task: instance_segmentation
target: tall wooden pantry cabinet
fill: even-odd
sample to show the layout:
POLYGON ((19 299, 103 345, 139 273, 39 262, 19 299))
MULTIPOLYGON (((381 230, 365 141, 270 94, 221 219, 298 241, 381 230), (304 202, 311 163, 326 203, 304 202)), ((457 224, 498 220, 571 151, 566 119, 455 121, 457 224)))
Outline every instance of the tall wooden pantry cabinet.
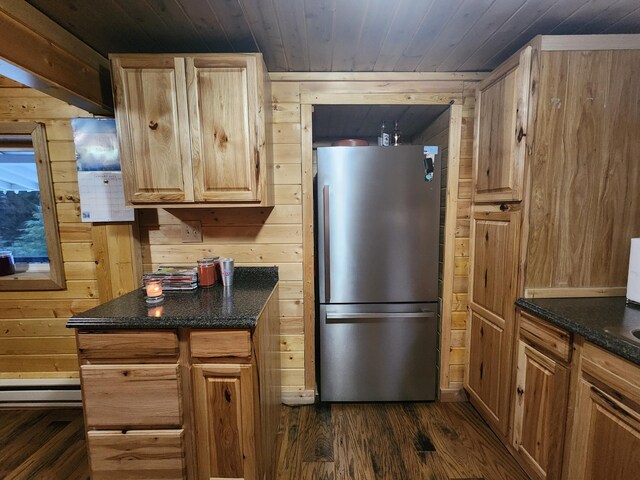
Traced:
MULTIPOLYGON (((477 87, 476 98, 471 235, 470 311, 468 329, 468 365, 464 383, 472 403, 504 441, 516 451, 522 449, 518 442, 532 436, 520 422, 515 435, 513 426, 517 365, 527 365, 534 357, 530 348, 518 343, 514 302, 517 297, 553 297, 623 295, 626 286, 630 238, 640 232, 640 82, 640 35, 595 35, 587 36, 538 36, 504 63, 477 87)), ((544 452, 536 457, 543 460, 538 471, 540 478, 558 478, 562 454, 544 452)), ((548 449, 563 449, 561 445, 541 442, 548 449)), ((564 391, 566 385, 554 384, 553 392, 564 391)), ((568 383, 568 374, 556 377, 568 383)))

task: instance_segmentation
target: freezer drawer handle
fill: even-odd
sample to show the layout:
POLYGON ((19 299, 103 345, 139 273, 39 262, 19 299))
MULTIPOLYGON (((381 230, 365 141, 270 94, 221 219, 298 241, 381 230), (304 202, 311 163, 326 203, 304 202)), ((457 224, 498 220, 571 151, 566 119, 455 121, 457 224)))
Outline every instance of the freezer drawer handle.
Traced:
POLYGON ((329 186, 324 184, 323 191, 323 202, 324 224, 324 240, 325 284, 325 302, 330 303, 330 290, 331 286, 330 279, 330 238, 329 195, 329 186))
POLYGON ((334 314, 328 313, 326 316, 327 323, 346 323, 345 320, 357 321, 360 320, 388 318, 429 318, 435 316, 435 312, 414 312, 410 313, 396 312, 383 312, 381 313, 348 313, 334 314))

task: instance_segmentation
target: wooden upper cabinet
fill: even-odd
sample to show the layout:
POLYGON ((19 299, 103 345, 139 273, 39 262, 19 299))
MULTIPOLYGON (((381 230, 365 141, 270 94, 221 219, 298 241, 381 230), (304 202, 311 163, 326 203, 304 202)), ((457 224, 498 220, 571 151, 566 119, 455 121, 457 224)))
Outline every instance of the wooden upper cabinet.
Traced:
POLYGON ((257 71, 258 65, 254 56, 236 55, 237 56, 187 58, 187 74, 195 198, 196 201, 259 201, 259 176, 260 162, 264 153, 264 122, 259 122, 263 108, 258 99, 257 71))
POLYGON ((235 206, 265 206, 273 203, 269 184, 271 162, 267 154, 265 101, 270 101, 266 71, 260 54, 205 54, 180 57, 161 55, 112 55, 114 91, 126 198, 134 206, 143 206, 181 203, 230 205, 235 206))
POLYGON ((135 56, 131 57, 113 57, 112 62, 115 106, 125 192, 128 201, 132 203, 193 202, 193 194, 186 100, 185 68, 183 59, 166 56, 135 56))
POLYGON ((526 47, 502 65, 478 86, 476 93, 476 118, 474 150, 473 188, 474 202, 522 201, 524 174, 524 164, 526 149, 527 119, 530 71, 531 67, 531 47, 526 47))

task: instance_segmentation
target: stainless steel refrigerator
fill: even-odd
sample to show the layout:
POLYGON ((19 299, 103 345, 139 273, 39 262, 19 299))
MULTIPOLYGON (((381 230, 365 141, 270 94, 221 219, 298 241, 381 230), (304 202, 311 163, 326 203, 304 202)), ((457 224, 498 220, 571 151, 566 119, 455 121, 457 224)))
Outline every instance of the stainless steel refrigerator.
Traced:
POLYGON ((320 396, 322 401, 383 401, 434 400, 436 395, 438 336, 437 320, 441 173, 436 155, 437 147, 398 146, 394 147, 326 147, 317 149, 317 177, 316 194, 319 318, 320 396))

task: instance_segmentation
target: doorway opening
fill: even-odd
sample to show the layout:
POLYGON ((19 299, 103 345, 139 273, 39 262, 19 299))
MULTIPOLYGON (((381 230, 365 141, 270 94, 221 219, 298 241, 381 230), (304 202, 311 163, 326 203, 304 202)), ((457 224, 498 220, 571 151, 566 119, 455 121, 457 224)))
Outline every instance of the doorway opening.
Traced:
MULTIPOLYGON (((441 174, 439 194, 441 209, 433 213, 433 219, 430 224, 436 224, 439 235, 429 242, 428 248, 436 248, 435 261, 437 270, 437 298, 442 300, 444 236, 447 182, 447 166, 449 139, 450 105, 318 105, 313 108, 311 121, 313 174, 315 179, 317 172, 317 148, 344 144, 345 139, 354 144, 375 146, 381 144, 381 128, 383 121, 387 130, 391 135, 391 145, 396 142, 402 145, 438 146, 438 170, 441 174), (396 133, 395 140, 392 133, 396 133)), ((316 290, 315 301, 316 320, 315 324, 316 382, 322 388, 319 372, 320 362, 319 325, 321 300, 318 294, 324 284, 320 285, 318 281, 318 273, 325 264, 324 252, 315 251, 316 260, 315 279, 316 290), (323 264, 319 266, 318 259, 322 259, 323 264)), ((314 223, 316 232, 324 226, 317 222, 324 220, 315 218, 314 223)), ((440 331, 440 308, 436 308, 438 331, 440 331)), ((316 206, 322 211, 320 203, 325 201, 316 196, 316 206)), ((439 351, 434 351, 434 357, 439 358, 439 351)), ((388 152, 392 156, 394 151, 392 147, 388 152)), ((325 275, 321 273, 323 279, 325 283, 325 275)), ((354 178, 354 183, 360 179, 354 178)), ((387 255, 388 251, 380 254, 387 255)), ((316 243, 322 243, 319 239, 316 243)))

